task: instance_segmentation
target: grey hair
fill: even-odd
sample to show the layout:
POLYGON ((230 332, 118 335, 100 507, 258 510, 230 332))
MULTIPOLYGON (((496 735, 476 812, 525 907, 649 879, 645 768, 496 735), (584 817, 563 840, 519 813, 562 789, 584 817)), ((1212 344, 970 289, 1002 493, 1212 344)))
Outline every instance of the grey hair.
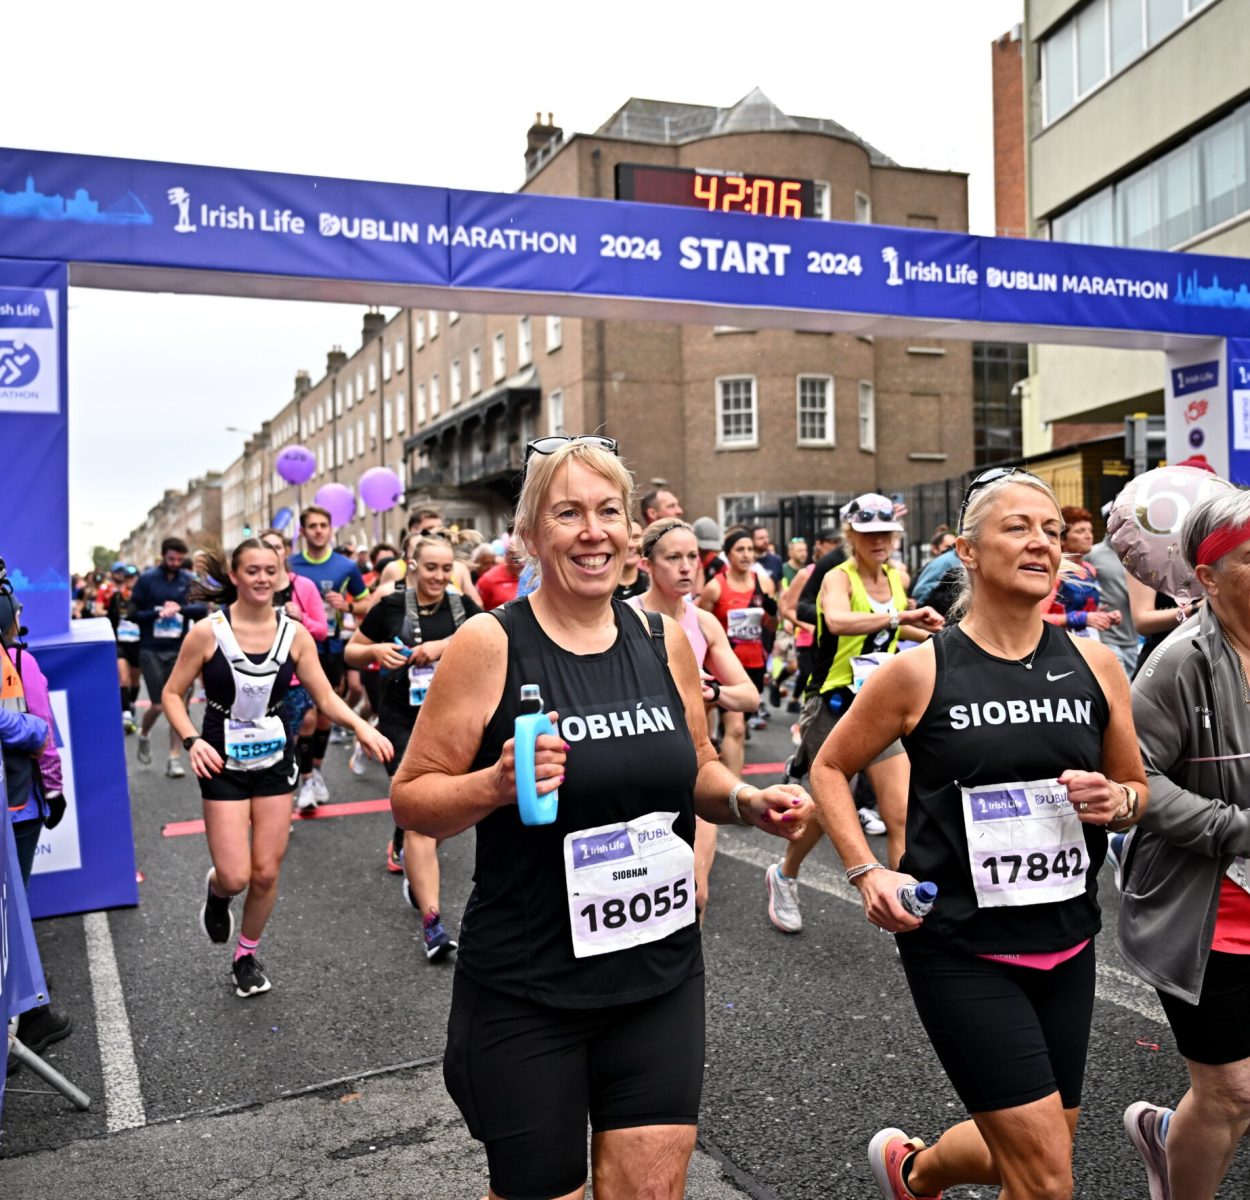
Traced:
MULTIPOLYGON (((1182 523, 1180 542, 1186 560, 1192 568, 1196 567, 1199 548, 1206 538, 1217 531, 1250 523, 1250 488, 1230 487, 1196 504, 1182 523)), ((1211 565, 1217 570, 1223 561, 1222 557, 1211 565)))
MULTIPOLYGON (((1019 473, 998 478, 977 491, 968 503, 958 536, 975 546, 979 541, 984 523, 998 495, 1008 487, 1021 485, 1031 487, 1043 493, 1054 505, 1062 521, 1061 506, 1053 490, 1041 479, 1026 473, 1019 473)), ((961 573, 958 592, 949 613, 949 621, 957 621, 963 618, 970 608, 973 595, 973 587, 970 573, 961 562, 959 569, 961 573)))

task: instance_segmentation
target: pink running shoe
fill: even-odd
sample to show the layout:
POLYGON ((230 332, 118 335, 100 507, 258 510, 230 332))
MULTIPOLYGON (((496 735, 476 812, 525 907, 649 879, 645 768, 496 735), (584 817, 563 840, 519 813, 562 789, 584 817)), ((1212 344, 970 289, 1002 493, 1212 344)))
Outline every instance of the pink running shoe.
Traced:
POLYGON ((1129 1106, 1125 1111, 1123 1120, 1126 1133, 1144 1163, 1147 1173, 1151 1200, 1170 1200, 1170 1192, 1165 1144, 1160 1136, 1163 1118, 1170 1110, 1144 1101, 1139 1101, 1129 1106))
POLYGON ((920 1138, 909 1138, 898 1128, 886 1128, 879 1131, 871 1140, 868 1153, 870 1167, 884 1200, 941 1200, 942 1192, 932 1197, 918 1196, 903 1184, 901 1174, 901 1168, 906 1159, 926 1146, 920 1138))

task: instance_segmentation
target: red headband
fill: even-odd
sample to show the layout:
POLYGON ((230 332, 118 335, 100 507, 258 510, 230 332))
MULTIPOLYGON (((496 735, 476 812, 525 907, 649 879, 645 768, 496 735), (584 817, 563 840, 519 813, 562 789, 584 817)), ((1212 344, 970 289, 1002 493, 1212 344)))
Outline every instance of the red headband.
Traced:
POLYGON ((1205 538, 1198 548, 1195 565, 1209 565, 1215 562, 1250 538, 1250 520, 1239 525, 1226 527, 1216 530, 1205 538))

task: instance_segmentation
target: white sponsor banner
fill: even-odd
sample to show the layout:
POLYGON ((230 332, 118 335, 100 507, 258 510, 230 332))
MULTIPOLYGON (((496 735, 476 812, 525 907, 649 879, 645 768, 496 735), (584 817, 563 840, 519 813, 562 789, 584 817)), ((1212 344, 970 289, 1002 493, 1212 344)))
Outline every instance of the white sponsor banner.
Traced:
POLYGON ((56 290, 0 287, 0 412, 55 414, 59 411, 59 393, 58 298, 56 290))
MULTIPOLYGON (((1197 454, 1202 454, 1221 477, 1228 478, 1230 441, 1229 428, 1230 418, 1226 380, 1227 356, 1223 338, 1166 353, 1165 411, 1167 460, 1174 464, 1197 454)), ((1250 425, 1243 433, 1235 405, 1232 417, 1234 424, 1232 443, 1239 449, 1242 437, 1250 438, 1250 425)))

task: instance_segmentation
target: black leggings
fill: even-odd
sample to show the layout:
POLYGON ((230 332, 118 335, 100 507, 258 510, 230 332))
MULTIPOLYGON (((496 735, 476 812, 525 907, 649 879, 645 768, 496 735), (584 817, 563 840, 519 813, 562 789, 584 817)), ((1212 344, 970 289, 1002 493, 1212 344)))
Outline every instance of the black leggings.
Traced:
POLYGON ((638 1003, 587 1010, 557 1009, 483 987, 458 970, 455 976, 444 1064, 444 1080, 473 1137, 485 1143, 492 1190, 505 1200, 548 1200, 578 1189, 587 1179, 586 1148, 587 1115, 595 1132, 651 1125, 697 1125, 704 1066, 704 976, 692 977, 665 994, 638 1003))
POLYGON ((1093 939, 1078 954, 1050 970, 1008 965, 944 946, 935 940, 908 933, 895 937, 919 1017, 948 1077, 970 1114, 995 1111, 1030 1103, 1058 1091, 1064 1109, 1079 1107, 1092 1017, 1095 979, 1095 958, 1093 939))

